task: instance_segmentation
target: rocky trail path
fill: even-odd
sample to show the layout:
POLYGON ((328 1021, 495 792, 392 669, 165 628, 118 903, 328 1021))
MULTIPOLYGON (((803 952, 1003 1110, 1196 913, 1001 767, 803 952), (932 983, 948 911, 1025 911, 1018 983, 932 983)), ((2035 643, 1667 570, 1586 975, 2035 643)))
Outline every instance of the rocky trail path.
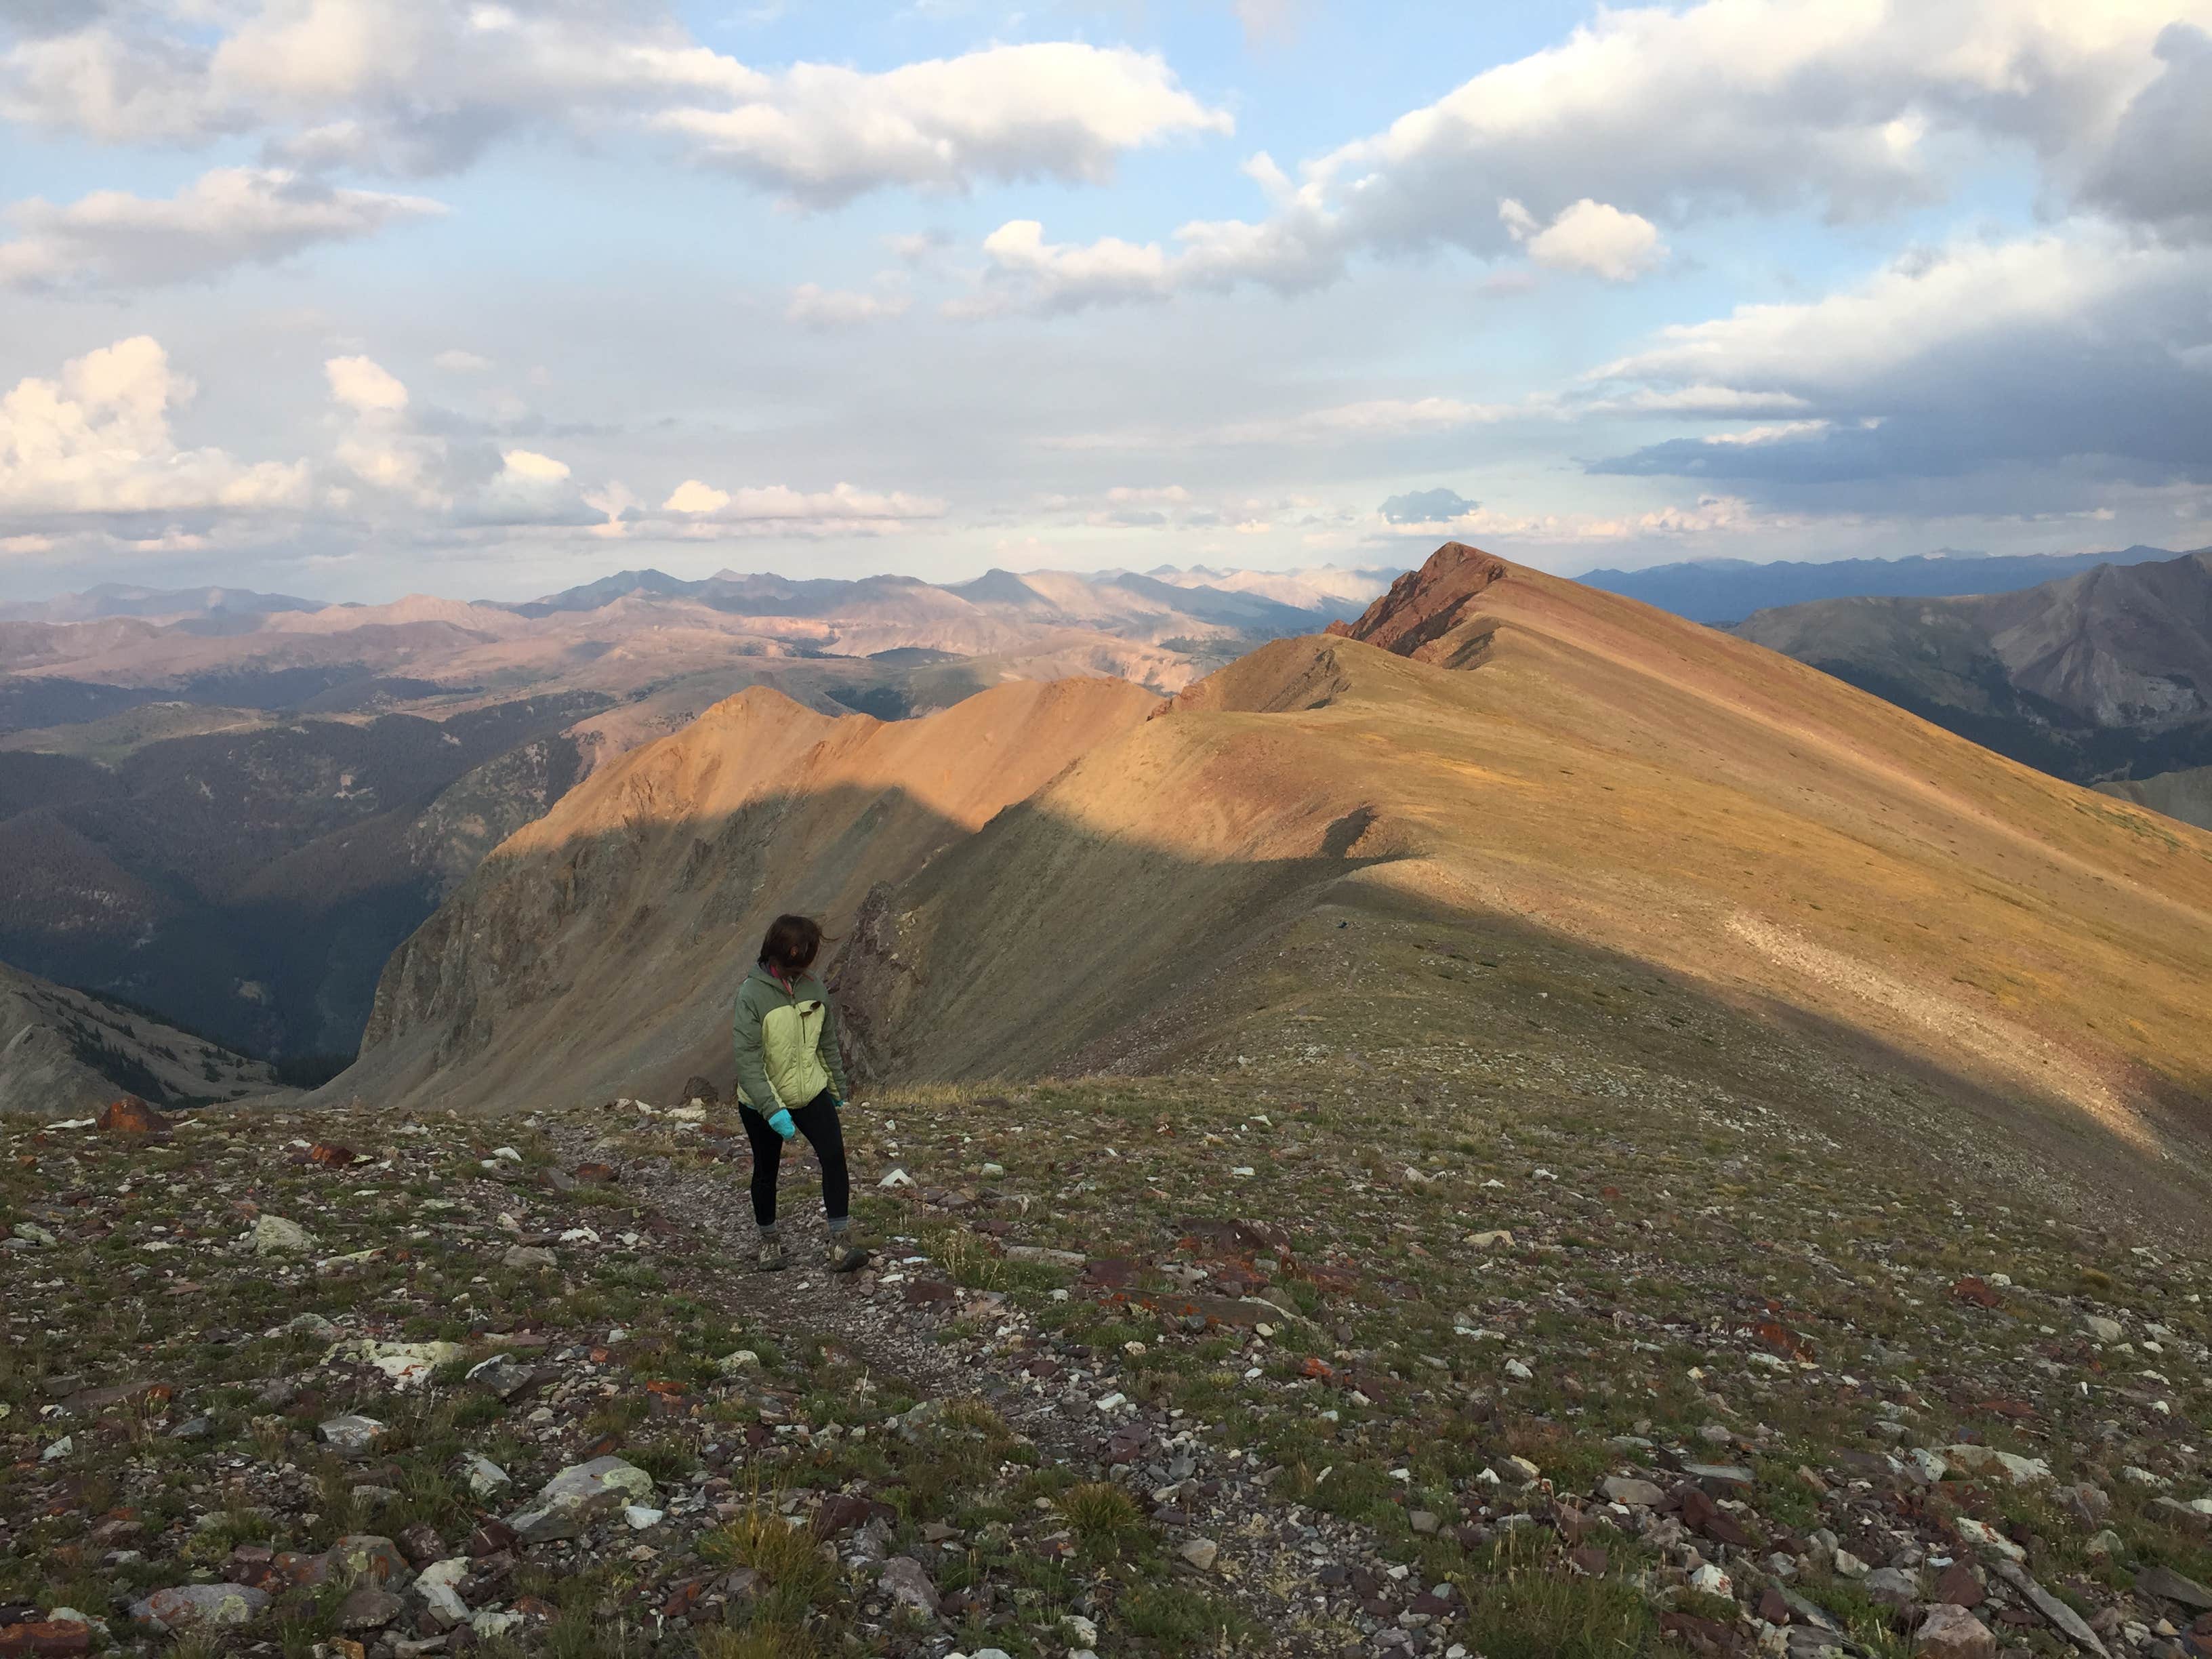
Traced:
MULTIPOLYGON (((830 1273, 816 1188, 804 1170, 787 1166, 781 1206, 790 1266, 781 1272, 743 1273, 720 1285, 728 1313, 787 1346, 820 1342, 860 1367, 877 1386, 937 1407, 977 1400, 1035 1449, 1041 1467, 1127 1490, 1161 1539, 1168 1570, 1219 1588, 1266 1637, 1266 1650, 1292 1656, 1391 1649, 1388 1636, 1449 1623, 1455 1591, 1446 1582, 1402 1609, 1391 1606, 1382 1644, 1325 1616, 1330 1592, 1356 1595, 1358 1584, 1402 1583, 1370 1528, 1287 1503, 1273 1490, 1279 1472, 1243 1448, 1218 1443, 1215 1426, 1168 1406, 1149 1407, 1132 1397, 1116 1367, 1042 1329, 1004 1292, 955 1285, 911 1237, 870 1238, 871 1262, 857 1273, 830 1273)), ((653 1157, 629 1162, 623 1181, 682 1235, 664 1243, 667 1255, 698 1252, 744 1264, 757 1247, 741 1146, 730 1161, 699 1170, 653 1157)), ((619 1144, 572 1128, 555 1138, 563 1158, 580 1162, 617 1152, 619 1144)), ((1052 1252, 1058 1267, 1087 1267, 1071 1252, 1052 1252)), ((1464 1656, 1465 1646, 1445 1642, 1431 1650, 1464 1656)), ((1183 1322, 1194 1332, 1212 1322, 1196 1313, 1183 1322)))

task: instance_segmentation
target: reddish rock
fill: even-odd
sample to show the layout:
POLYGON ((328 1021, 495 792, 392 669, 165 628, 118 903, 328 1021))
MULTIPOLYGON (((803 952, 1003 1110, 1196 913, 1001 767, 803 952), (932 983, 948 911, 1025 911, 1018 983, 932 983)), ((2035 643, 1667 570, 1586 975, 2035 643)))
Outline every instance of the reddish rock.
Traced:
POLYGON ((1931 1607, 1913 1638, 1913 1651, 1918 1659, 1996 1659, 1998 1646, 1995 1634, 1970 1612, 1954 1605, 1940 1603, 1931 1607))
POLYGON ((1680 1517, 1684 1524, 1712 1541, 1741 1548, 1750 1547, 1753 1540, 1745 1528, 1698 1486, 1686 1485, 1677 1489, 1680 1503, 1680 1517))
POLYGON ((1659 1626, 1662 1634, 1673 1637, 1696 1653, 1711 1656, 1742 1654, 1751 1651, 1751 1645, 1741 1632, 1729 1626, 1688 1613, 1671 1611, 1660 1613, 1659 1626))
POLYGON ((1944 1570, 1937 1583, 1934 1597, 1935 1602, 1970 1609, 1981 1606, 1986 1595, 1983 1585, 1972 1569, 1963 1562, 1955 1561, 1944 1570))
POLYGON ((136 1096, 125 1095, 111 1103, 100 1114, 96 1127, 104 1133, 127 1137, 164 1135, 173 1130, 173 1121, 136 1096))
POLYGON ((1325 632, 1364 641, 1402 656, 1412 657, 1456 626, 1477 594, 1509 574, 1509 568, 1501 561, 1464 544, 1450 542, 1439 548, 1419 570, 1402 574, 1355 623, 1331 623, 1325 632))
POLYGON ((88 1654, 91 1649, 91 1627, 82 1624, 40 1620, 0 1626, 0 1659, 29 1659, 35 1656, 72 1656, 88 1654))
POLYGON ((1960 1278, 1951 1287, 1950 1293, 1954 1299, 1972 1305, 1993 1309, 2001 1305, 2001 1298, 1993 1288, 1979 1277, 1969 1275, 1960 1278))
POLYGON ((1568 1558, 1571 1565, 1578 1572, 1592 1577, 1601 1577, 1609 1568, 1609 1552, 1604 1546, 1583 1546, 1571 1552, 1568 1558))
POLYGON ((813 1533, 817 1539, 827 1539, 864 1524, 872 1511, 869 1499, 856 1494, 833 1494, 825 1499, 813 1519, 813 1533))
POLYGON ((575 1180, 585 1184, 605 1185, 615 1184, 618 1180, 618 1173, 613 1166, 602 1163, 586 1163, 579 1165, 574 1172, 575 1180))
POLYGON ((1115 1430, 1108 1441, 1107 1455, 1109 1463, 1118 1466, 1133 1463, 1140 1459, 1152 1443, 1152 1433, 1141 1425, 1130 1424, 1115 1430))
POLYGON ((396 1543, 410 1564, 418 1568, 447 1558, 450 1553, 442 1538, 433 1526, 427 1522, 417 1522, 406 1528, 397 1535, 396 1543))
POLYGON ((945 1280, 912 1280, 904 1286, 904 1298, 908 1304, 916 1305, 951 1303, 957 1294, 953 1285, 945 1280))

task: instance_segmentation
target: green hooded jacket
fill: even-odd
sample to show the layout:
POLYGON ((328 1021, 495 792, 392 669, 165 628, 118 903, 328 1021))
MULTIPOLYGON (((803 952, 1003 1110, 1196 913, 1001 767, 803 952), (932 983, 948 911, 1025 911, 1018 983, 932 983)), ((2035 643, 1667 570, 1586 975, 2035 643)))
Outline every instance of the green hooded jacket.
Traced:
POLYGON ((801 975, 788 989, 762 966, 756 965, 743 982, 736 997, 732 1024, 738 1092, 742 1102, 767 1116, 779 1109, 803 1108, 826 1087, 842 1102, 848 1097, 847 1083, 838 1051, 836 1013, 826 989, 811 975, 801 975))

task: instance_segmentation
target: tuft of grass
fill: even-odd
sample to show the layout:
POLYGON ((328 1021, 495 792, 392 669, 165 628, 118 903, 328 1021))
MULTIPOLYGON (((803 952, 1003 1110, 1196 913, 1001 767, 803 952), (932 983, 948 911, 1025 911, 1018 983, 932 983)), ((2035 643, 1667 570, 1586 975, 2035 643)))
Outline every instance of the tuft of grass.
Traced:
POLYGON ((1261 1632, 1239 1608, 1187 1586, 1154 1582, 1140 1586, 1123 1598, 1118 1608, 1119 1617, 1134 1637, 1154 1644, 1164 1656, 1236 1652, 1260 1641, 1261 1632))
POLYGON ((1143 1514, 1133 1498, 1124 1489, 1107 1482, 1093 1482, 1073 1486, 1060 1498, 1059 1507, 1086 1556, 1095 1560, 1114 1559, 1131 1552, 1143 1538, 1143 1514))
POLYGON ((716 1565, 748 1566, 759 1574, 766 1588, 753 1607, 753 1624, 799 1628, 809 1611, 836 1587, 836 1571, 806 1528, 788 1524, 771 1501, 756 1498, 745 1512, 700 1540, 697 1548, 702 1559, 716 1565))
POLYGON ((1657 1643, 1654 1614, 1636 1591, 1616 1578, 1577 1576, 1561 1571, 1554 1553, 1539 1542, 1510 1534, 1492 1549, 1489 1559, 1455 1581, 1468 1599, 1470 1613, 1463 1639, 1488 1659, 1613 1659, 1651 1650, 1657 1643))

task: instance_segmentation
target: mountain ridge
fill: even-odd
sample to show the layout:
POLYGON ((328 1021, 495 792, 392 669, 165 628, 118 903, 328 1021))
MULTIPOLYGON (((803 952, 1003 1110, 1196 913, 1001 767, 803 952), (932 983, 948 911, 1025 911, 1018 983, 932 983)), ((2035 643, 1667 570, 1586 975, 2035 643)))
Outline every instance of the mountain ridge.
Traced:
MULTIPOLYGON (((854 828, 921 781, 880 772, 859 800, 827 758, 868 738, 853 716, 771 744, 728 740, 757 692, 625 762, 624 776, 669 780, 644 808, 595 779, 494 854, 387 969, 362 1061, 325 1097, 415 1099, 428 1054, 466 1060, 439 1080, 439 1098, 472 1107, 659 1088, 725 1066, 722 1002, 768 915, 817 907, 843 941, 834 970, 874 1063, 904 1079, 1035 1076, 1063 1066, 1156 1066, 1234 1049, 1277 963, 1331 952, 1329 917, 1388 939, 1513 936, 1589 974, 1658 974, 1672 995, 1757 1018, 1792 1042, 1942 1079, 1960 1109, 2107 1164, 2152 1161, 2204 1135, 2212 1083, 2191 1033, 2212 975, 2212 840, 2007 762, 1789 659, 1647 608, 1453 544, 1341 633, 1273 641, 1163 703, 1139 696, 973 828, 938 821, 934 850, 911 870, 860 856, 854 828), (606 1020, 626 1034, 620 1054, 542 1056, 544 1036, 606 1020), (746 811, 698 806, 673 780, 739 779, 746 811), (626 988, 611 1010, 576 1000, 619 963, 626 988), (560 893, 560 950, 529 919, 560 893)), ((1334 993, 1306 969, 1281 994, 1312 1001, 1334 993)), ((923 749, 960 710, 910 723, 923 749)))

